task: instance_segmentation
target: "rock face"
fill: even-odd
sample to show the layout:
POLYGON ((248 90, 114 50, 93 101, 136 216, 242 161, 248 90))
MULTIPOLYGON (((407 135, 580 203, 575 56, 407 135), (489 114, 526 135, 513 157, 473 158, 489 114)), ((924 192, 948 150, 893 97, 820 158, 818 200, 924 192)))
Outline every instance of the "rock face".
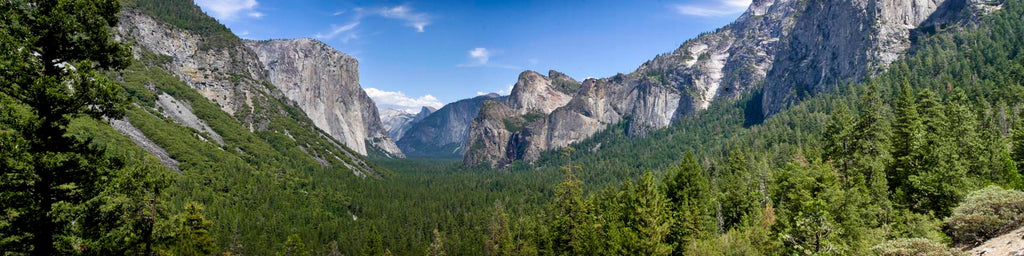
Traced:
MULTIPOLYGON (((223 47, 212 48, 205 45, 203 36, 166 24, 140 12, 132 10, 122 12, 120 25, 117 29, 120 35, 132 38, 139 46, 157 54, 171 56, 169 62, 163 65, 163 68, 187 83, 212 102, 220 106, 223 111, 235 116, 237 112, 252 112, 253 100, 261 94, 269 94, 273 92, 260 83, 268 78, 262 64, 258 60, 254 52, 240 44, 234 44, 223 47)), ((255 121, 250 115, 241 117, 252 130, 255 121)), ((140 55, 139 49, 135 48, 136 55, 140 55)))
MULTIPOLYGON (((527 137, 537 130, 545 122, 538 120, 570 102, 576 92, 580 87, 580 83, 568 76, 553 70, 546 76, 533 71, 526 71, 521 73, 509 97, 501 101, 489 100, 485 101, 478 115, 471 123, 467 144, 469 149, 464 156, 464 161, 470 163, 478 163, 485 162, 497 164, 506 164, 515 159, 520 159, 526 154, 527 146, 538 141, 524 141, 527 137)), ((539 155, 539 151, 530 151, 539 155)))
POLYGON ((145 150, 157 158, 163 165, 181 174, 181 169, 179 168, 180 162, 172 158, 166 150, 145 136, 145 134, 126 120, 120 120, 110 119, 109 122, 112 128, 129 137, 136 145, 145 150))
POLYGON ((397 141, 414 125, 424 119, 437 109, 430 107, 423 107, 418 113, 407 110, 389 109, 391 108, 380 110, 380 118, 385 128, 393 140, 397 141))
POLYGON ((770 116, 805 97, 831 90, 837 84, 845 82, 855 82, 884 71, 885 67, 905 54, 917 38, 931 34, 955 24, 969 24, 986 11, 992 5, 988 2, 998 3, 1002 1, 954 0, 859 0, 830 2, 826 4, 806 4, 793 25, 792 32, 779 47, 772 69, 764 80, 764 95, 762 105, 765 116, 770 116))
MULTIPOLYGON (((316 49, 318 43, 307 40, 295 40, 314 52, 300 51, 302 59, 290 59, 288 64, 319 69, 332 67, 336 70, 305 70, 301 73, 288 73, 296 80, 282 85, 295 86, 306 86, 308 82, 320 88, 300 87, 325 98, 301 98, 308 108, 300 108, 298 100, 286 97, 282 86, 274 85, 272 78, 283 80, 277 70, 268 69, 256 52, 212 17, 204 15, 198 5, 192 10, 182 10, 181 15, 151 9, 145 5, 127 5, 120 15, 120 25, 115 28, 118 40, 130 42, 138 64, 147 69, 166 70, 235 120, 216 120, 221 125, 214 125, 213 120, 201 120, 211 114, 192 113, 191 107, 196 99, 176 99, 162 92, 180 97, 165 88, 149 85, 145 87, 157 96, 153 109, 146 109, 152 114, 163 114, 171 125, 175 123, 197 130, 200 138, 243 155, 247 154, 240 146, 264 143, 269 144, 281 143, 278 153, 298 149, 323 166, 345 167, 360 177, 374 176, 381 177, 364 159, 368 145, 375 146, 396 156, 401 156, 400 152, 384 131, 373 103, 358 86, 357 66, 345 56, 330 49, 316 49), (344 113, 342 120, 358 120, 352 124, 365 129, 353 129, 355 134, 363 133, 355 142, 338 136, 314 121, 316 116, 305 114, 315 110, 334 111, 327 108, 351 103, 356 102, 361 111, 344 113), (236 122, 249 131, 224 130, 224 122, 236 122), (238 133, 250 133, 264 142, 239 141, 238 133), (330 98, 326 97, 346 92, 353 86, 358 93, 348 94, 353 100, 344 97, 330 98), (305 127, 309 132, 291 134, 286 127, 305 127), (277 135, 282 133, 295 143, 272 141, 277 135), (313 73, 320 77, 310 77, 308 73, 313 73)), ((114 121, 110 123, 174 170, 178 167, 166 152, 160 150, 130 123, 114 121)))
POLYGON ((805 96, 827 91, 843 81, 855 81, 879 72, 910 49, 913 40, 955 24, 968 23, 993 5, 984 0, 858 0, 836 1, 754 0, 746 11, 733 23, 685 42, 673 52, 657 56, 630 73, 599 79, 587 79, 566 104, 559 98, 526 87, 535 83, 524 83, 522 91, 533 92, 511 97, 504 105, 485 108, 476 119, 470 135, 470 149, 464 157, 465 164, 501 166, 516 160, 535 161, 542 151, 560 148, 587 138, 615 123, 627 121, 629 136, 642 136, 651 130, 666 127, 681 116, 696 114, 718 100, 732 101, 747 93, 761 92, 762 115, 769 116, 805 96), (522 130, 500 129, 505 121, 523 121, 522 130), (514 118, 532 110, 545 114, 541 118, 514 118), (529 105, 535 102, 546 102, 545 106, 529 105))
POLYGON ((163 114, 179 124, 192 128, 204 133, 208 136, 216 143, 221 146, 225 145, 224 139, 201 119, 196 116, 192 111, 191 107, 180 101, 165 93, 161 93, 157 98, 156 104, 163 114))
POLYGON ((448 104, 428 116, 408 129, 397 144, 408 157, 455 158, 461 157, 466 149, 466 142, 470 127, 470 123, 480 111, 481 107, 486 100, 496 100, 503 101, 505 97, 494 94, 490 94, 462 100, 448 104))
POLYGON ((295 102, 317 126, 362 155, 367 155, 367 146, 373 146, 392 156, 405 157, 386 131, 382 124, 375 104, 360 87, 357 60, 340 52, 321 42, 311 39, 296 39, 292 40, 248 41, 244 44, 254 51, 268 71, 269 81, 276 86, 289 99, 295 102))

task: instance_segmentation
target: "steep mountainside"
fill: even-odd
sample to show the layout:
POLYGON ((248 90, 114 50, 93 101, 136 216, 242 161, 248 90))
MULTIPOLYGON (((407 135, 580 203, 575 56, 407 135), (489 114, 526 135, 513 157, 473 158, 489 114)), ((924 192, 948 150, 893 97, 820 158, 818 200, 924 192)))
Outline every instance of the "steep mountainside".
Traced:
POLYGON ((321 42, 311 39, 297 39, 293 40, 248 41, 244 44, 254 51, 268 71, 269 79, 287 98, 295 102, 320 129, 326 131, 349 147, 363 155, 367 155, 367 146, 374 146, 393 156, 404 157, 381 123, 375 104, 359 86, 358 60, 340 52, 321 42))
POLYGON ((470 126, 470 122, 477 116, 485 100, 503 100, 503 97, 496 94, 488 94, 451 103, 434 112, 407 130, 397 144, 408 157, 457 158, 463 155, 470 126))
MULTIPOLYGON (((169 14, 162 16, 144 3, 130 3, 121 15, 121 25, 116 29, 121 38, 134 44, 133 52, 153 77, 156 73, 152 68, 168 73, 203 97, 202 99, 190 98, 183 92, 160 86, 152 80, 145 88, 129 89, 139 99, 139 103, 153 108, 148 115, 136 115, 137 118, 153 115, 165 116, 175 123, 202 132, 200 138, 226 148, 233 148, 244 154, 255 154, 238 143, 253 143, 252 138, 244 139, 234 135, 234 142, 227 134, 249 133, 245 137, 255 135, 268 142, 275 142, 273 136, 284 135, 293 145, 275 149, 281 152, 302 152, 308 160, 316 162, 323 166, 334 166, 346 168, 361 176, 377 173, 358 156, 366 150, 354 152, 336 141, 328 134, 314 128, 313 121, 306 117, 300 109, 275 86, 269 82, 271 78, 255 52, 245 46, 241 40, 222 27, 201 29, 185 27, 180 24, 216 24, 212 18, 200 16, 209 19, 208 23, 197 22, 173 24, 169 14), (219 113, 192 113, 195 107, 206 103, 197 101, 207 101, 228 116, 232 117, 242 130, 229 129, 223 125, 213 125, 211 119, 219 117, 219 113)), ((138 121, 129 116, 128 123, 116 127, 132 128, 138 121)), ((153 132, 139 127, 148 136, 153 132)), ((375 117, 377 113, 367 113, 375 117)), ((131 128, 121 132, 131 132, 131 128)))
POLYGON ((891 63, 906 53, 917 39, 952 27, 974 24, 978 17, 997 7, 1001 0, 894 0, 876 1, 861 0, 857 1, 843 1, 826 4, 809 4, 803 7, 793 26, 792 32, 779 47, 770 72, 764 80, 762 111, 768 117, 804 97, 831 90, 837 83, 856 82, 867 76, 873 76, 884 70, 891 63))
MULTIPOLYGON (((647 134, 651 130, 665 127, 681 117, 698 113, 717 100, 734 100, 747 93, 762 93, 762 114, 769 116, 800 97, 828 90, 843 81, 856 81, 880 70, 910 49, 913 37, 977 19, 977 15, 992 7, 985 0, 861 0, 827 4, 815 1, 757 0, 734 23, 686 42, 673 52, 658 56, 642 65, 634 72, 601 79, 587 79, 567 104, 540 118, 530 121, 519 132, 470 131, 481 136, 496 136, 477 141, 489 141, 473 146, 464 159, 467 165, 489 164, 496 167, 517 160, 535 161, 539 152, 563 147, 587 138, 613 124, 624 121, 628 123, 627 134, 634 136, 647 134)), ((505 116, 493 115, 501 111, 480 114, 479 129, 492 129, 505 116)))
POLYGON ((421 121, 438 109, 431 107, 423 107, 418 113, 406 110, 388 109, 380 110, 380 118, 389 135, 395 141, 399 140, 412 126, 421 121))
POLYGON ((502 162, 507 159, 536 158, 540 152, 536 147, 529 147, 530 143, 542 143, 537 141, 525 141, 524 138, 545 125, 543 121, 534 122, 540 118, 549 114, 556 109, 566 105, 572 98, 572 94, 581 87, 579 82, 564 74, 551 70, 547 77, 531 70, 522 72, 509 97, 501 101, 488 100, 484 103, 478 116, 472 120, 467 141, 469 148, 464 157, 464 161, 473 163, 484 162, 502 162))

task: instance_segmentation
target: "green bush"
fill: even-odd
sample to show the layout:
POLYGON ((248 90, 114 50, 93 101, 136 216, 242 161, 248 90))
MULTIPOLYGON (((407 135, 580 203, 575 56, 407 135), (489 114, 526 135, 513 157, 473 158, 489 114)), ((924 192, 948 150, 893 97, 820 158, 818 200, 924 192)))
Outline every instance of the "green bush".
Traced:
POLYGON ((875 246, 871 248, 872 252, 882 256, 939 256, 962 255, 970 255, 967 253, 956 249, 950 248, 943 244, 938 242, 923 238, 900 238, 902 239, 891 240, 875 246))
POLYGON ((974 245, 1012 230, 1024 224, 1024 192, 1013 190, 1008 190, 995 186, 990 186, 983 189, 973 192, 958 206, 954 210, 952 215, 945 220, 947 232, 952 238, 956 245, 974 245))

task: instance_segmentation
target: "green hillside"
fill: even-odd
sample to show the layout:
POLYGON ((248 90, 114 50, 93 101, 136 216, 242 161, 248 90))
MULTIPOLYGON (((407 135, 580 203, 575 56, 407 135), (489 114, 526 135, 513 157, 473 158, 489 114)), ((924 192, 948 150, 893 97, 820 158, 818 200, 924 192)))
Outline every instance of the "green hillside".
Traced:
MULTIPOLYGON (((99 70, 76 80, 71 70, 45 73, 23 48, 46 44, 30 26, 53 26, 30 17, 51 6, 30 6, 18 1, 0 1, 0 43, 0 87, 0 188, 0 251, 14 255, 40 253, 34 228, 41 223, 55 227, 54 254, 120 255, 152 251, 165 255, 403 255, 444 253, 451 255, 809 255, 902 255, 908 251, 955 255, 949 248, 967 246, 1024 223, 1011 217, 1024 214, 1024 182, 1024 108, 1024 2, 1010 1, 975 27, 951 29, 917 42, 911 53, 878 76, 807 99, 774 116, 761 120, 760 95, 755 89, 735 101, 715 101, 708 109, 641 137, 626 136, 627 123, 619 123, 569 148, 544 153, 536 164, 516 163, 506 169, 469 168, 454 160, 363 158, 315 127, 302 111, 273 94, 274 85, 247 77, 232 78, 263 85, 249 113, 229 114, 165 70, 170 57, 139 49, 140 58, 120 66, 103 62, 107 55, 76 59, 99 70), (90 82, 113 85, 104 99, 125 106, 94 114, 99 105, 79 104, 72 113, 49 118, 68 121, 49 130, 33 127, 47 116, 37 98, 61 98, 76 92, 55 81, 90 82), (215 143, 211 134, 178 124, 153 103, 164 93, 186 104, 226 142, 215 143), (100 118, 121 116, 181 164, 177 173, 100 118), (46 211, 34 201, 35 186, 49 169, 70 173, 54 190, 55 210, 46 211), (57 135, 35 138, 40 129, 57 135)), ((131 1, 123 6, 204 37, 204 49, 235 47, 242 41, 188 0, 131 1)), ((103 19, 71 19, 90 16, 65 7, 68 24, 95 22, 104 25, 103 19)), ((93 36, 108 33, 105 26, 97 26, 93 36)))

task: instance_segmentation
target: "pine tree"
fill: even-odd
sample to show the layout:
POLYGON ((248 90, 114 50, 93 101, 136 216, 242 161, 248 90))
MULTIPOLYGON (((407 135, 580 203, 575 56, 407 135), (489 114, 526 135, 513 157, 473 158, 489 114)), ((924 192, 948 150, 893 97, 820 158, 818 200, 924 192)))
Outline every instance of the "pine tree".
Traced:
POLYGON ((429 256, 442 256, 446 255, 445 248, 444 238, 442 234, 435 228, 432 233, 433 233, 433 239, 431 245, 427 248, 426 255, 429 256))
MULTIPOLYGON (((13 158, 0 164, 6 175, 0 184, 0 207, 11 217, 5 225, 0 225, 0 237, 13 238, 5 241, 4 250, 14 253, 29 253, 39 255, 64 254, 89 250, 69 241, 98 239, 78 232, 76 218, 82 212, 96 212, 86 203, 102 191, 103 184, 98 184, 113 171, 122 168, 118 162, 107 159, 101 150, 90 147, 86 141, 67 135, 67 128, 71 120, 84 116, 99 119, 103 117, 121 118, 128 102, 118 85, 98 73, 102 70, 116 70, 126 67, 131 59, 127 46, 114 40, 111 27, 117 26, 120 0, 47 0, 43 1, 1 1, 0 9, 4 17, 0 19, 0 73, 0 129, 13 131, 0 133, 0 151, 13 158)), ((118 246, 135 246, 123 243, 118 246)))
POLYGON ((751 213, 761 211, 763 206, 757 192, 753 189, 756 187, 748 167, 750 161, 747 154, 739 150, 731 150, 724 164, 716 168, 719 176, 717 183, 719 196, 717 201, 721 206, 719 211, 722 217, 719 221, 718 231, 724 232, 741 223, 743 217, 751 213))
POLYGON ((212 238, 210 232, 213 222, 206 219, 203 213, 204 209, 202 205, 196 202, 189 202, 184 206, 185 211, 176 215, 171 218, 170 222, 163 225, 159 228, 161 232, 159 241, 163 242, 157 248, 166 254, 175 255, 210 255, 214 253, 217 247, 212 238))
POLYGON ((842 237, 843 232, 842 225, 836 219, 838 215, 850 213, 838 213, 836 209, 842 201, 842 190, 837 172, 828 165, 809 162, 799 151, 794 160, 779 172, 777 188, 775 192, 773 201, 778 202, 778 212, 779 220, 774 227, 789 250, 786 254, 809 255, 841 255, 846 246, 842 237))
POLYGON ((882 202, 887 200, 887 192, 888 188, 885 177, 885 168, 890 160, 889 149, 889 131, 885 116, 886 108, 882 101, 877 84, 871 82, 862 95, 860 105, 862 109, 861 114, 852 133, 853 145, 851 152, 853 156, 851 167, 845 175, 847 187, 857 186, 861 184, 866 186, 875 202, 882 202))
POLYGON ((954 153, 956 166, 954 167, 969 172, 974 175, 981 176, 988 170, 984 164, 988 162, 983 157, 985 151, 978 131, 982 129, 976 114, 971 109, 966 95, 962 89, 956 88, 952 92, 946 105, 946 109, 949 125, 946 131, 945 137, 953 142, 954 153))
POLYGON ((512 235, 510 232, 507 215, 499 200, 495 202, 493 217, 488 228, 488 236, 485 242, 485 255, 513 255, 515 251, 515 247, 512 235))
MULTIPOLYGON (((1011 148, 1011 152, 1012 158, 1016 164, 1019 168, 1024 169, 1024 149, 1024 118, 1017 117, 1012 127, 1011 136, 1012 143, 1011 148)), ((1024 170, 1020 173, 1024 174, 1024 170)))
POLYGON ((632 251, 638 255, 667 255, 671 253, 673 249, 672 245, 666 241, 674 223, 669 201, 660 189, 654 179, 653 175, 649 172, 646 172, 641 179, 641 183, 630 194, 632 197, 627 206, 633 211, 627 215, 629 225, 635 230, 640 239, 639 243, 630 246, 638 246, 637 250, 632 251))
POLYGON ((924 131, 918 112, 914 93, 909 83, 905 79, 901 86, 894 110, 896 119, 893 126, 892 156, 894 160, 892 165, 888 169, 888 184, 893 196, 898 202, 905 203, 909 200, 904 193, 909 193, 908 178, 919 171, 921 158, 920 149, 922 143, 924 131))
POLYGON ((842 171, 846 171, 850 168, 852 155, 852 132, 854 125, 854 118, 850 113, 849 109, 845 104, 839 103, 834 112, 830 115, 830 119, 825 128, 825 158, 842 171))
MULTIPOLYGON (((570 159, 568 166, 562 168, 565 180, 556 187, 555 201, 551 212, 554 216, 551 222, 551 242, 554 252, 560 254, 582 254, 587 247, 591 245, 588 239, 593 233, 591 224, 593 220, 590 210, 590 204, 583 197, 582 183, 574 176, 574 171, 577 167, 573 166, 570 159)), ((565 156, 571 159, 572 154, 575 150, 569 146, 565 152, 565 156)))
POLYGON ((713 211, 713 192, 710 187, 710 183, 703 169, 690 152, 684 156, 683 162, 678 166, 669 170, 666 176, 666 194, 674 209, 680 214, 669 240, 679 245, 684 245, 701 236, 709 234, 715 230, 715 220, 712 216, 713 211))
POLYGON ((938 98, 932 91, 925 89, 919 95, 922 118, 926 133, 922 150, 922 170, 908 179, 914 190, 909 193, 908 201, 914 203, 908 206, 914 211, 920 213, 933 213, 939 216, 947 216, 951 208, 958 202, 960 195, 959 189, 963 184, 966 172, 958 162, 954 140, 948 139, 951 123, 947 120, 945 109, 939 102, 938 98))
POLYGON ((283 250, 276 255, 283 256, 308 256, 312 253, 307 249, 305 244, 301 241, 301 237, 297 234, 293 234, 288 236, 284 246, 283 250))

